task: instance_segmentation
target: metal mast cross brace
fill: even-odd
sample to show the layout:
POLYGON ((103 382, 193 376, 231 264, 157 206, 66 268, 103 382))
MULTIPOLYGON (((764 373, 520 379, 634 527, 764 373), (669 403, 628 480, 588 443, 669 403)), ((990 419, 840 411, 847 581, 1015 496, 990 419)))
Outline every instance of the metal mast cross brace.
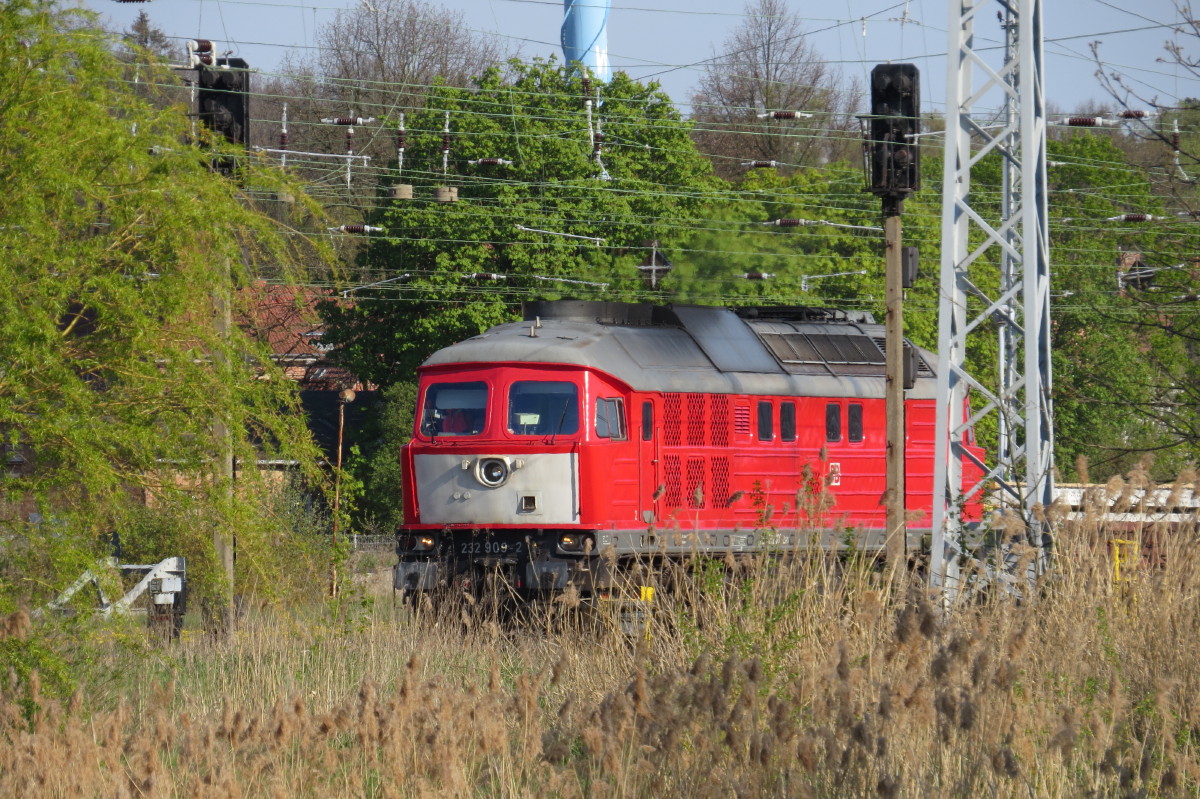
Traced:
POLYGON ((1042 0, 950 1, 939 325, 938 425, 936 443, 930 573, 930 582, 949 603, 970 586, 959 564, 969 562, 985 580, 1004 583, 1009 591, 1019 592, 1044 567, 1048 539, 1040 513, 1053 499, 1053 440, 1051 394, 1049 278, 1042 0), (993 539, 992 557, 980 559, 959 512, 965 495, 995 484, 1002 509, 1020 517, 1029 549, 993 539), (971 169, 993 152, 1003 160, 1003 195, 999 219, 986 219, 987 209, 971 206, 971 169), (970 341, 999 335, 999 371, 989 378, 969 374, 964 365, 970 341), (1000 439, 995 466, 988 467, 967 449, 973 425, 995 414, 1000 439), (1005 38, 1003 63, 995 69, 984 60, 995 50, 991 37, 976 50, 974 27, 983 10, 998 11, 1005 38), (1001 108, 999 127, 977 124, 976 112, 988 108, 1001 108), (964 466, 983 475, 975 486, 963 486, 964 466), (966 419, 965 398, 971 389, 975 407, 966 419))

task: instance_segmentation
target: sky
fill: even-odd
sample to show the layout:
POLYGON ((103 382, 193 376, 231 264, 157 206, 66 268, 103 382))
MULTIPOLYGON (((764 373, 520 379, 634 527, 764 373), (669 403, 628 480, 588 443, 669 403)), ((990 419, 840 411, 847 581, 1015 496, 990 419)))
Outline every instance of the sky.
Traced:
MULTIPOLYGON (((1200 97, 1200 80, 1179 67, 1164 62, 1166 42, 1175 41, 1193 61, 1200 55, 1200 38, 1173 29, 1181 17, 1173 0, 1054 0, 1044 3, 1046 97, 1051 109, 1068 113, 1111 100, 1098 83, 1090 45, 1097 41, 1107 70, 1119 72, 1137 90, 1167 106, 1187 97, 1200 97)), ((891 61, 915 63, 921 73, 923 112, 941 113, 945 108, 946 56, 951 3, 946 0, 784 0, 789 9, 800 17, 818 53, 848 78, 866 79, 875 64, 891 61)), ((124 30, 143 9, 159 29, 180 40, 181 59, 184 40, 199 37, 211 39, 261 70, 271 72, 287 54, 312 48, 316 29, 332 20, 337 12, 371 0, 153 0, 143 3, 108 0, 75 0, 105 16, 112 30, 124 30)), ((686 107, 706 63, 723 52, 722 44, 746 17, 738 0, 612 0, 607 36, 612 66, 638 80, 657 80, 676 103, 686 107)), ((526 57, 560 55, 559 30, 562 20, 562 0, 430 0, 435 5, 463 13, 466 25, 476 32, 500 35, 526 57)), ((1002 37, 995 4, 979 3, 985 9, 976 22, 976 46, 1002 37)))

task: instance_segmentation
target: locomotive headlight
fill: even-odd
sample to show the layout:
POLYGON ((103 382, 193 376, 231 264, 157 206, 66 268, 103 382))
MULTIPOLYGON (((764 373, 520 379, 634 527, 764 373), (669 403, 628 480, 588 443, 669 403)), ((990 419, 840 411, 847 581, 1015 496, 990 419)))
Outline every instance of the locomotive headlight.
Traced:
POLYGON ((494 457, 490 458, 482 458, 476 463, 475 476, 479 483, 487 487, 494 488, 501 486, 506 482, 510 474, 510 468, 506 459, 494 457))
POLYGON ((564 552, 581 552, 585 550, 587 540, 587 536, 568 533, 560 536, 558 542, 558 548, 564 552))
POLYGON ((428 551, 433 549, 435 544, 435 540, 433 536, 414 536, 412 539, 412 551, 428 551))

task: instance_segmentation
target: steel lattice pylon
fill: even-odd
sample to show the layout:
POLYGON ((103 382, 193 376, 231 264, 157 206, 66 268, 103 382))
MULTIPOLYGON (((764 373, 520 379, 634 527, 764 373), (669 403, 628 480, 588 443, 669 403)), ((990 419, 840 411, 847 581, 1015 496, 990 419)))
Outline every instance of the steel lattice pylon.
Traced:
POLYGON ((959 514, 964 496, 993 483, 999 486, 999 501, 1021 518, 1027 541, 1037 547, 1032 559, 1015 551, 1007 542, 991 536, 993 558, 984 558, 985 573, 1011 583, 1031 576, 1044 565, 1045 541, 1039 512, 1053 497, 1053 432, 1052 428, 1045 110, 1043 101, 1042 0, 1002 2, 951 0, 939 314, 938 415, 933 506, 930 582, 950 600, 964 587, 958 570, 963 556, 978 557, 959 514), (987 220, 985 209, 971 207, 971 168, 994 152, 1003 160, 1003 194, 998 220, 987 220), (996 335, 999 329, 999 373, 988 379, 970 375, 964 365, 969 342, 996 335), (995 44, 975 49, 974 24, 985 10, 998 11, 1005 38, 1003 65, 994 70, 985 59, 994 58, 995 44), (967 438, 975 424, 995 413, 1001 441, 991 468, 970 453, 967 438), (979 468, 984 475, 978 486, 963 486, 964 461, 979 468), (976 121, 975 112, 985 101, 1002 110, 985 125, 976 121), (974 407, 968 417, 963 406, 969 389, 974 407), (1031 564, 1020 576, 1014 573, 1018 561, 1031 564))

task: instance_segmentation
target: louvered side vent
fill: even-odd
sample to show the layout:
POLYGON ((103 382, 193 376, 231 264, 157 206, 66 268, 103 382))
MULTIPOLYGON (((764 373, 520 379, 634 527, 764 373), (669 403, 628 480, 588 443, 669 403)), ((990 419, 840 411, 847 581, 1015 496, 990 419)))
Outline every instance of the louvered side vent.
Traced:
POLYGON ((724 395, 709 395, 710 401, 710 445, 723 447, 730 444, 730 431, 729 410, 730 402, 728 397, 724 395))
POLYGON ((687 458, 686 491, 685 499, 690 509, 702 509, 706 507, 705 498, 704 474, 705 460, 700 457, 691 457, 687 458))
POLYGON ((668 446, 680 446, 682 442, 682 430, 681 395, 676 393, 665 394, 664 425, 665 429, 664 444, 668 446))
POLYGON ((877 340, 858 335, 763 331, 759 337, 781 363, 795 367, 817 365, 880 365, 884 363, 882 353, 877 340))
POLYGON ((668 455, 664 457, 665 475, 665 489, 664 500, 668 509, 679 508, 682 504, 682 487, 681 460, 679 456, 668 455))
POLYGON ((687 395, 687 442, 689 446, 704 446, 707 429, 705 409, 705 395, 701 394, 691 393, 687 395))
MULTIPOLYGON (((918 351, 916 357, 917 371, 917 375, 921 377, 933 377, 935 374, 918 351)), ((886 339, 878 337, 871 337, 872 340, 886 356, 886 339)))
POLYGON ((709 504, 716 509, 726 507, 728 503, 731 466, 729 457, 716 457, 711 459, 711 472, 712 496, 709 504))
POLYGON ((749 406, 740 405, 735 406, 734 417, 734 433, 741 435, 749 435, 751 432, 751 412, 749 406))

